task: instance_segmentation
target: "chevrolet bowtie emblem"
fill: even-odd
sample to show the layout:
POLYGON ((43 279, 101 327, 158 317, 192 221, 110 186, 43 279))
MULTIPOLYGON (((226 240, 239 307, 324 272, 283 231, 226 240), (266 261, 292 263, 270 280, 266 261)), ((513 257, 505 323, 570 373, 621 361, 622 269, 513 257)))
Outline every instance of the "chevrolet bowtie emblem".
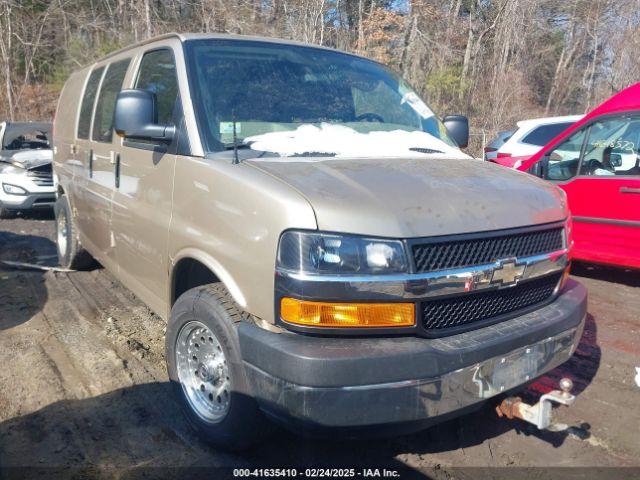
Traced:
POLYGON ((515 286, 519 280, 523 278, 526 268, 526 264, 517 264, 515 259, 511 259, 507 260, 502 260, 498 261, 499 266, 494 271, 491 279, 491 283, 500 283, 501 286, 515 286))

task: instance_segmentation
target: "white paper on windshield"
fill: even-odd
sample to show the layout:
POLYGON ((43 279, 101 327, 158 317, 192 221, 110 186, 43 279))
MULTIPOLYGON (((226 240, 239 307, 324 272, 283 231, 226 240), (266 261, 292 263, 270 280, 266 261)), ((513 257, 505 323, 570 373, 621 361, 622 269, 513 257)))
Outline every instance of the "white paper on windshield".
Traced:
POLYGON ((434 116, 433 112, 416 93, 411 91, 404 94, 401 101, 401 104, 404 104, 408 103, 416 113, 417 113, 424 119, 434 116))

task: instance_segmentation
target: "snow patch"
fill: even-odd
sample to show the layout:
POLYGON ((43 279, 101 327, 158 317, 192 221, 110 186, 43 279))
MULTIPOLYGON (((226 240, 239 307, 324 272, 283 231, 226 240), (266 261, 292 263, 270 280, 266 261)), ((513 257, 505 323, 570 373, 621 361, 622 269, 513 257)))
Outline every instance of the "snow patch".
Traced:
POLYGON ((467 159, 471 158, 458 149, 425 132, 419 131, 408 132, 403 130, 383 131, 374 131, 366 133, 361 133, 347 126, 322 123, 319 127, 314 125, 301 125, 296 130, 280 132, 271 132, 243 139, 245 143, 250 143, 252 148, 256 150, 275 153, 285 157, 310 153, 325 154, 333 154, 337 157, 361 158, 366 157, 380 158, 387 157, 415 157, 420 158, 437 156, 450 158, 467 159), (438 151, 434 153, 419 152, 411 149, 424 149, 438 151))

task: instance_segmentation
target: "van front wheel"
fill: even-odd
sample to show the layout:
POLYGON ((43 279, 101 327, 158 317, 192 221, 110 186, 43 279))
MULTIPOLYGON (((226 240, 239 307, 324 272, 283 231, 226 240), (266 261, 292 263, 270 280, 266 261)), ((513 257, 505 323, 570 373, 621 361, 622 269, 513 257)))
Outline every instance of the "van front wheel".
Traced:
POLYGON ((169 377, 187 420, 202 437, 219 448, 231 451, 243 449, 258 441, 268 430, 268 425, 251 394, 242 361, 236 327, 239 322, 248 319, 248 315, 239 309, 222 284, 216 283, 189 290, 179 297, 172 309, 166 333, 166 358, 169 377))

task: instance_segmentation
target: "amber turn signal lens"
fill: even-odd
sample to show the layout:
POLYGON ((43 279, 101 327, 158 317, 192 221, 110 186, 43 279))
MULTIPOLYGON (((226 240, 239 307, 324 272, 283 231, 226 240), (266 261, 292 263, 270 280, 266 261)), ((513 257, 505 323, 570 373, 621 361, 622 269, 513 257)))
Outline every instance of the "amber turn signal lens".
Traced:
POLYGON ((369 304, 357 303, 331 303, 303 301, 284 297, 281 301, 281 318, 285 321, 292 324, 315 327, 352 328, 408 327, 415 325, 414 303, 373 303, 369 304))

